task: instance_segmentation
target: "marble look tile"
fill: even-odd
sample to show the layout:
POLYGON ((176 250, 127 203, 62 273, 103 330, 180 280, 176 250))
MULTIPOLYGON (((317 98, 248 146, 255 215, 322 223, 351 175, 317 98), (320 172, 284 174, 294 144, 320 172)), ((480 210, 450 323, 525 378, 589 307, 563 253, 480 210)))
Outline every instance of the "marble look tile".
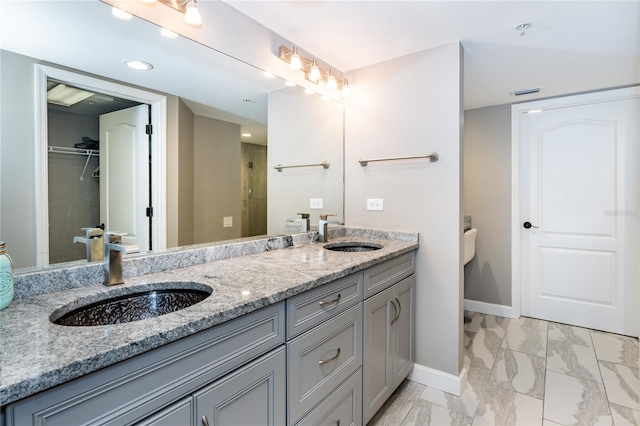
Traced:
POLYGON ((571 344, 570 340, 564 341, 549 339, 547 343, 547 369, 553 371, 583 379, 602 383, 602 380, 594 349, 588 346, 582 346, 578 344, 571 344))
POLYGON ((472 424, 472 417, 467 416, 430 403, 424 400, 418 400, 404 419, 401 426, 423 426, 438 425, 466 426, 472 424))
POLYGON ((517 319, 510 319, 508 324, 512 324, 524 327, 535 328, 547 331, 548 327, 548 322, 544 320, 537 319, 525 317, 521 317, 517 319))
POLYGON ((507 327, 509 324, 509 319, 495 316, 477 313, 472 313, 469 315, 472 321, 468 324, 466 329, 471 332, 477 332, 481 329, 489 329, 493 331, 500 336, 504 337, 507 327))
POLYGON ((545 358, 541 357, 505 349, 501 349, 491 372, 491 377, 494 383, 503 388, 517 391, 518 392, 535 398, 542 399, 544 394, 545 362, 545 358))
POLYGON ((558 341, 564 341, 576 345, 591 347, 593 347, 590 331, 589 329, 563 324, 550 322, 548 326, 548 339, 552 339, 558 341))
POLYGON ((475 333, 467 331, 465 333, 469 340, 465 352, 464 362, 470 365, 471 369, 479 367, 490 369, 493 365, 495 359, 502 343, 502 337, 494 331, 489 329, 481 329, 475 333))
POLYGON ((551 371, 547 371, 545 385, 544 408, 544 418, 563 425, 612 425, 612 417, 608 405, 604 388, 601 384, 569 376, 551 371))
POLYGON ((420 395, 424 390, 425 386, 413 381, 405 380, 396 390, 371 420, 368 424, 370 426, 395 426, 399 425, 412 408, 415 402, 419 399, 420 395))
POLYGON ((601 373, 608 398, 610 402, 636 410, 640 410, 640 388, 639 369, 605 361, 599 361, 601 373))
POLYGON ((614 334, 591 330, 591 334, 596 351, 597 359, 638 368, 640 367, 638 363, 639 349, 638 339, 614 334))
POLYGON ((476 411, 490 374, 490 370, 482 367, 478 367, 474 369, 469 369, 468 376, 468 381, 460 396, 453 395, 437 389, 427 386, 421 395, 420 398, 431 403, 447 409, 449 411, 473 417, 476 411))
POLYGON ((541 425, 543 416, 543 401, 511 390, 502 388, 494 385, 491 389, 487 389, 478 407, 473 423, 474 425, 541 425))
POLYGON ((534 355, 545 357, 546 355, 547 333, 546 329, 526 327, 514 324, 512 319, 509 326, 502 344, 502 348, 509 349, 534 355))
POLYGON ((611 403, 610 407, 614 422, 616 426, 640 426, 640 411, 636 410, 626 407, 611 403))

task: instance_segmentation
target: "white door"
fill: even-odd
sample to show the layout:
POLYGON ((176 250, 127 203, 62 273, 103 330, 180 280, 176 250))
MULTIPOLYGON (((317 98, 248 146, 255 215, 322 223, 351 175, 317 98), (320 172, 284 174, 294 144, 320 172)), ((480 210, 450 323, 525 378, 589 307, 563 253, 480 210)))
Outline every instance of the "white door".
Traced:
POLYGON ((611 94, 595 94, 566 100, 566 105, 557 104, 540 112, 521 114, 519 120, 521 163, 521 265, 522 288, 521 303, 522 315, 638 337, 639 237, 639 207, 640 175, 639 137, 640 97, 611 99, 611 94))
POLYGON ((149 106, 145 104, 106 114, 100 116, 100 215, 106 231, 115 231, 128 234, 121 241, 139 245, 141 254, 149 251, 149 219, 146 214, 146 209, 149 205, 149 136, 146 132, 146 126, 149 122, 149 106))

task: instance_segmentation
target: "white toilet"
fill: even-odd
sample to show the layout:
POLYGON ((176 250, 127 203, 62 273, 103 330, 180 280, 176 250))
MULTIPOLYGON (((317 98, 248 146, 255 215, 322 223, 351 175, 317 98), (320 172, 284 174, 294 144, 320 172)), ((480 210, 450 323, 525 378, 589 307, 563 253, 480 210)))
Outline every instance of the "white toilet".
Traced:
MULTIPOLYGON (((477 232, 477 228, 472 228, 464 232, 464 265, 466 265, 473 259, 475 255, 475 251, 477 232)), ((467 316, 464 316, 464 323, 467 324, 471 322, 471 318, 467 316)))
POLYGON ((464 265, 468 264, 472 260, 475 255, 475 251, 477 232, 476 227, 464 232, 464 265))

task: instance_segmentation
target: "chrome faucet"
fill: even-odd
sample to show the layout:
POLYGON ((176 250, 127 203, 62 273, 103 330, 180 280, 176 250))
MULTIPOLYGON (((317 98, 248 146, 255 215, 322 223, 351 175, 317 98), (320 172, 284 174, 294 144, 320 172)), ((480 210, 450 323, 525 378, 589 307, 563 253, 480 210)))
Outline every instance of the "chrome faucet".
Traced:
POLYGON ((116 285, 124 283, 122 267, 122 254, 138 253, 140 250, 138 245, 122 243, 122 236, 128 235, 127 233, 107 232, 104 244, 104 263, 105 279, 104 284, 108 286, 116 285))
POLYGON ((104 225, 93 228, 81 228, 82 231, 85 231, 85 237, 77 236, 73 237, 73 243, 83 243, 86 247, 86 256, 88 262, 101 261, 103 260, 104 244, 103 233, 104 235, 104 225))
POLYGON ((320 242, 328 242, 328 224, 343 224, 338 221, 332 221, 328 220, 328 216, 337 216, 334 214, 320 214, 319 217, 320 218, 319 223, 319 227, 318 232, 320 242))

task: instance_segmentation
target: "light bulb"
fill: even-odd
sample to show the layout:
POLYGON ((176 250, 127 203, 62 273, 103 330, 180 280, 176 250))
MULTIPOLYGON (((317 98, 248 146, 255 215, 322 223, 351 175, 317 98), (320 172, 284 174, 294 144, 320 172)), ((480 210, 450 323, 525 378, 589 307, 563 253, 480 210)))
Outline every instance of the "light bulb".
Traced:
POLYGON ((292 54, 290 60, 290 68, 293 70, 299 70, 303 68, 302 62, 295 46, 294 46, 292 54))
POLYGON ((309 74, 309 78, 313 83, 318 82, 321 78, 321 74, 318 66, 314 58, 313 63, 309 74))
POLYGON ((347 97, 350 96, 350 88, 347 79, 345 79, 343 85, 341 93, 343 97, 347 97))
POLYGON ((337 88, 337 82, 335 77, 332 73, 332 70, 330 70, 330 74, 327 81, 327 89, 330 90, 336 90, 337 88))
POLYGON ((190 25, 195 26, 200 26, 202 23, 201 17, 198 9, 198 5, 196 0, 188 0, 188 1, 185 7, 186 10, 185 15, 185 22, 190 25))

